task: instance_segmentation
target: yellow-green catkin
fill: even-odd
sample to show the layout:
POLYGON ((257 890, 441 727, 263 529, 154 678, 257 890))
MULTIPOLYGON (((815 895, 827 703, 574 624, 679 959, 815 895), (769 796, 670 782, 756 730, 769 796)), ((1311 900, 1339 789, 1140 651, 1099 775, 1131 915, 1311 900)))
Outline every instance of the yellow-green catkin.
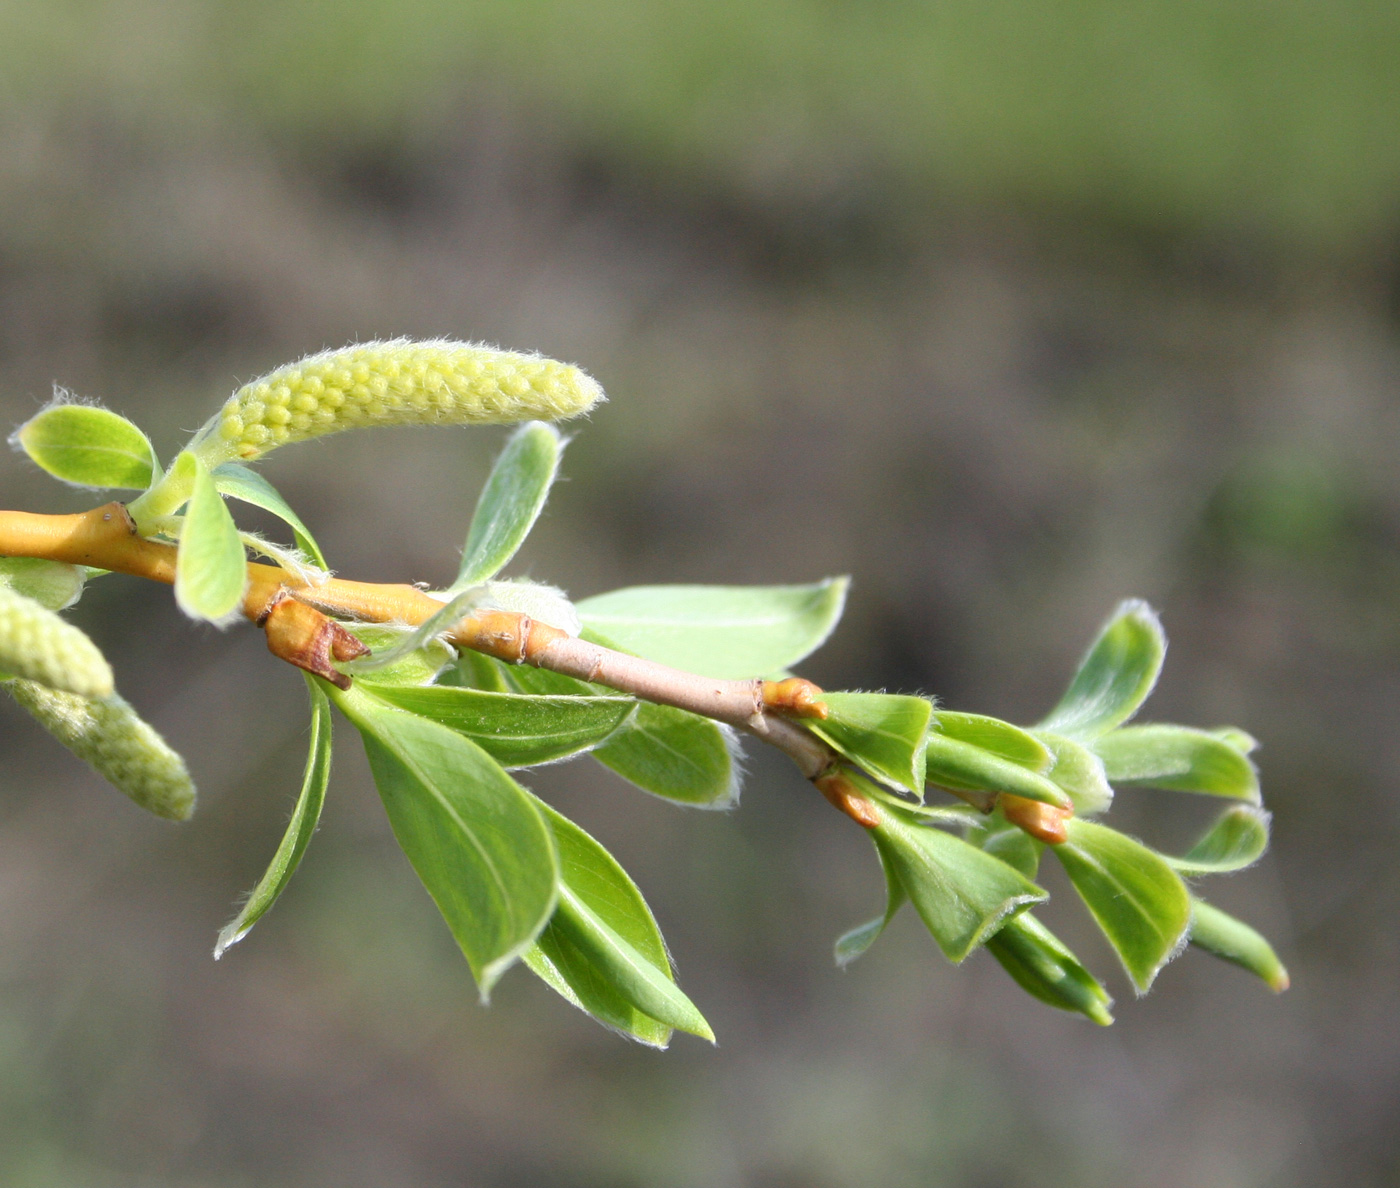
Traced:
POLYGON ((30 680, 14 680, 4 683, 11 694, 46 730, 137 804, 158 816, 174 820, 187 820, 193 812, 196 791, 183 759, 118 695, 97 699, 61 692, 30 680))
POLYGON ((251 460, 280 445, 352 428, 385 425, 456 424, 503 424, 534 419, 559 420, 583 413, 604 397, 600 385, 581 369, 537 355, 504 351, 480 345, 445 340, 417 341, 404 339, 362 344, 312 355, 240 388, 202 434, 196 449, 207 465, 233 459, 251 460))
POLYGON ((37 602, 0 584, 0 671, 34 681, 54 689, 85 697, 106 697, 113 693, 113 674, 108 662, 94 643, 80 630, 37 602))

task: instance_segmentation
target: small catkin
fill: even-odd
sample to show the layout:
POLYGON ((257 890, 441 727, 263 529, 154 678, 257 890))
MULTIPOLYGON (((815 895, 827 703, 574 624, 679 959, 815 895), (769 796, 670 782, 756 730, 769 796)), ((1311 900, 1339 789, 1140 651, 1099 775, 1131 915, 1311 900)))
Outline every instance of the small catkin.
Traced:
POLYGON ((4 683, 17 702, 59 741, 140 806, 161 817, 186 821, 193 812, 196 792, 183 759, 116 693, 100 700, 58 691, 29 680, 12 680, 4 683))
POLYGON ((236 391, 201 437, 200 452, 212 463, 235 458, 251 460, 280 445, 352 428, 385 425, 459 424, 471 423, 502 424, 535 419, 558 420, 584 413, 604 396, 599 384, 579 368, 543 357, 448 340, 420 341, 403 339, 368 343, 316 354, 280 368, 236 391))
POLYGON ((0 671, 83 697, 106 697, 113 693, 113 674, 108 662, 94 643, 80 630, 37 602, 0 584, 0 671))

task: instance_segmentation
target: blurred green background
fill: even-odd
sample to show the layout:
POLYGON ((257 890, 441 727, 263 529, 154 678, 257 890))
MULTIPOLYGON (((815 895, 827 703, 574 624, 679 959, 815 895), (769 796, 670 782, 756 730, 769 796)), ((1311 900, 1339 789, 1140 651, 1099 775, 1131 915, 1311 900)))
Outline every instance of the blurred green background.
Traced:
MULTIPOLYGON (((947 705, 1032 721, 1049 706, 1096 626, 1121 596, 1148 597, 1174 642, 1150 717, 1256 732, 1277 844, 1263 867, 1207 891, 1272 934, 1295 980, 1278 1000, 1237 971, 1188 952, 1141 1004, 1068 902, 1048 918, 1113 984, 1120 1022, 1104 1032, 1026 1000, 984 954, 953 971, 910 917, 845 974, 832 968, 830 941, 878 905, 882 883, 868 844, 778 761, 754 754, 743 808, 732 815, 686 813, 632 791, 586 762, 540 770, 529 783, 611 845, 651 898, 688 990, 721 1035, 717 1050, 682 1037, 664 1056, 611 1037, 518 970, 479 1008, 466 968, 389 834, 354 738, 343 736, 325 824, 278 910, 216 966, 212 939, 275 846, 300 774, 304 694, 249 629, 218 633, 180 620, 166 592, 118 577, 95 585, 75 613, 115 658, 123 690, 191 760, 203 801, 191 826, 147 820, 7 707, 0 778, 0 1183, 17 1188, 434 1188, 452 1186, 1199 1188, 1400 1182, 1400 873, 1400 473, 1400 6, 1375 0, 1144 3, 869 0, 396 0, 9 0, 0 13, 0 405, 18 425, 60 384, 138 419, 166 458, 237 383, 310 351, 370 337, 447 335, 542 351, 586 366, 612 395, 570 448, 564 483, 516 569, 583 595, 634 582, 856 580, 847 623, 807 672, 832 686, 935 692, 947 705)), ((391 430, 282 450, 266 466, 347 577, 446 582, 498 432, 391 430)), ((1157 841, 1189 836, 1209 808, 1167 793, 1125 792, 1115 822, 1157 841)), ((0 506, 73 511, 88 503, 15 457, 0 476, 0 506)))

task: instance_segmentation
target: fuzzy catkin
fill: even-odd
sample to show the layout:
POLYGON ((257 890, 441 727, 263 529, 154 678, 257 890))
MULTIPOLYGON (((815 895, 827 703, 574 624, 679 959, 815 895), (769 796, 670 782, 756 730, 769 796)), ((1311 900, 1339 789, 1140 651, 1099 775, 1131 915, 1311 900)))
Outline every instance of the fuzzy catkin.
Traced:
POLYGON ((199 451, 207 462, 257 458, 277 446, 351 428, 384 425, 510 423, 534 419, 555 420, 582 414, 604 397, 600 385, 579 368, 543 357, 447 340, 423 341, 399 340, 367 343, 317 354, 280 368, 236 391, 200 438, 199 451))
POLYGON ((80 630, 37 602, 0 584, 0 671, 83 697, 106 697, 113 693, 113 674, 108 662, 94 643, 80 630))
POLYGON ((25 679, 4 682, 8 691, 50 734, 140 806, 157 815, 172 820, 187 820, 193 812, 196 791, 183 759, 116 693, 98 700, 65 693, 25 679))

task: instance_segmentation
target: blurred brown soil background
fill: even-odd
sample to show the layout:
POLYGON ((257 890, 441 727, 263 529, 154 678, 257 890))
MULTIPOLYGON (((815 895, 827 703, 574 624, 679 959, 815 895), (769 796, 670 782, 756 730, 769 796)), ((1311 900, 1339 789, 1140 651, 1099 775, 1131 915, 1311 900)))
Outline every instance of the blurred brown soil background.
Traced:
MULTIPOLYGON (((389 834, 355 739, 343 728, 322 832, 279 907, 216 966, 212 939, 276 845, 301 773, 305 695, 248 628, 221 633, 182 621, 166 592, 118 577, 94 584, 74 615, 113 656, 121 688, 188 758, 202 793, 194 823, 149 821, 7 707, 0 720, 0 1182, 20 1188, 431 1188, 459 1186, 1215 1188, 1394 1183, 1400 1176, 1400 874, 1400 471, 1400 14, 1388 4, 1110 5, 755 3, 257 3, 14 0, 0 16, 0 405, 18 425, 60 384, 137 419, 167 459, 237 383, 315 349, 395 334, 476 339, 580 362, 612 397, 578 432, 552 505, 513 570, 586 595, 630 583, 803 581, 850 572, 856 584, 842 630, 804 671, 823 684, 934 693, 947 705, 1031 722, 1049 707, 1096 626, 1122 596, 1143 596, 1161 611, 1173 646, 1148 717, 1255 732, 1276 847, 1262 866, 1206 892, 1270 932, 1295 979, 1278 1000, 1235 970, 1188 952, 1140 1004, 1066 894, 1048 916, 1119 996, 1119 1023, 1105 1032, 1030 1002, 984 954, 952 970, 910 917, 846 973, 832 967, 830 942, 880 903, 881 877, 867 842, 775 758, 754 754, 740 811, 690 814, 644 796, 585 761, 541 770, 526 781, 604 840, 648 893, 693 998, 721 1036, 717 1050, 682 1037, 666 1055, 627 1045, 516 970, 481 1009, 465 965, 389 834)), ((349 578, 447 581, 499 432, 388 430, 279 451, 265 467, 349 578)), ((1212 808, 1173 794, 1124 791, 1119 825, 1162 843, 1189 837, 1212 808)), ((15 456, 0 475, 0 506, 60 511, 89 505, 15 456)))

